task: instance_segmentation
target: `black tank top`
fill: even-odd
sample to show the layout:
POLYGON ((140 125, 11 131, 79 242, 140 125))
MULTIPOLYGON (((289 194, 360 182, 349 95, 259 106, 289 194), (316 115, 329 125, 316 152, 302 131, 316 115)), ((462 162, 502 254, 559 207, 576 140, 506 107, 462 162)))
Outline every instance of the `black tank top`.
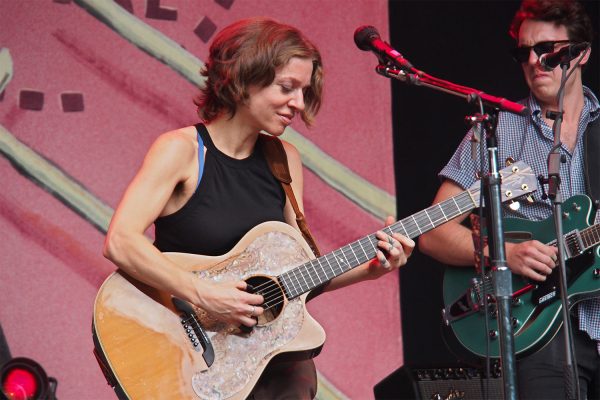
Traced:
POLYGON ((158 218, 155 222, 155 245, 161 252, 179 252, 208 255, 220 255, 226 253, 242 238, 245 233, 258 224, 268 221, 278 221, 285 222, 284 217, 285 195, 280 183, 271 173, 261 147, 257 145, 251 155, 247 158, 240 160, 229 157, 215 147, 204 125, 198 124, 196 128, 207 149, 203 171, 199 185, 189 201, 179 210, 169 215, 158 218))

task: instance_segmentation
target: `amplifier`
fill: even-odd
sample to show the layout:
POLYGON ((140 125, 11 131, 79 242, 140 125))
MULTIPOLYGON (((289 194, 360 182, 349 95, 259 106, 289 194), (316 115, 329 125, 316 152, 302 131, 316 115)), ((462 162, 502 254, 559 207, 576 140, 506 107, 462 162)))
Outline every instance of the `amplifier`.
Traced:
POLYGON ((463 367, 427 368, 413 369, 407 366, 403 366, 374 386, 375 400, 399 400, 404 399, 427 400, 503 400, 503 385, 499 366, 495 365, 492 369, 490 378, 486 380, 484 371, 477 368, 463 367))

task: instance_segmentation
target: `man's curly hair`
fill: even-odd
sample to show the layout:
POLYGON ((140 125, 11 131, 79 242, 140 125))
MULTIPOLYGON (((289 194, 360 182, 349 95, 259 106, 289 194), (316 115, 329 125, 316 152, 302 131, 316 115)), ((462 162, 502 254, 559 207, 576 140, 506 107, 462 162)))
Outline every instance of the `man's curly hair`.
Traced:
POLYGON ((579 2, 572 0, 524 0, 514 17, 509 30, 509 33, 513 38, 518 40, 519 31, 522 23, 526 20, 533 20, 547 22, 551 22, 558 26, 563 24, 567 29, 569 40, 576 42, 587 42, 591 43, 594 35, 592 23, 584 8, 579 2))

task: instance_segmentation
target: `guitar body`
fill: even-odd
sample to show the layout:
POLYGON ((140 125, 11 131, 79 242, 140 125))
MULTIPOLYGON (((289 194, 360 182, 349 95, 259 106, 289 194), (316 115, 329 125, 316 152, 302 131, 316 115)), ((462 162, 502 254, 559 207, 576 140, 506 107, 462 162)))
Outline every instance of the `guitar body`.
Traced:
MULTIPOLYGON (((532 282, 520 276, 512 274, 513 300, 512 310, 515 352, 519 356, 530 354, 542 348, 555 336, 562 324, 559 272, 558 265, 544 283, 540 283, 532 290, 528 290, 532 282)), ((468 303, 474 296, 472 279, 480 278, 473 268, 453 268, 446 268, 443 285, 444 292, 445 316, 449 327, 461 346, 477 356, 486 357, 486 341, 490 338, 490 357, 499 357, 499 339, 495 303, 489 306, 492 316, 489 321, 489 332, 485 328, 485 315, 483 307, 478 310, 468 303)), ((598 269, 600 265, 599 247, 597 246, 581 254, 573 256, 566 261, 568 294, 570 307, 584 299, 598 295, 600 288, 598 269)), ((547 244, 556 239, 553 218, 537 222, 520 219, 504 219, 505 240, 514 242, 534 239, 547 244)), ((580 195, 569 198, 563 205, 563 234, 589 227, 593 221, 592 204, 588 196, 580 195)))
MULTIPOLYGON (((306 293, 289 301, 282 290, 282 303, 260 317, 257 325, 248 334, 218 321, 201 309, 180 301, 175 303, 172 297, 135 280, 118 270, 104 282, 97 295, 94 307, 93 326, 95 352, 107 377, 120 398, 145 399, 246 399, 267 365, 274 357, 306 359, 317 356, 325 340, 325 331, 308 313, 305 306, 306 293), (215 358, 207 362, 206 353, 190 336, 201 332, 188 329, 190 320, 197 321, 208 339, 215 358)), ((234 280, 258 279, 271 285, 276 291, 282 288, 272 278, 314 257, 308 245, 297 231, 289 225, 278 222, 268 222, 257 226, 247 233, 233 249, 225 255, 214 257, 177 253, 164 254, 184 268, 195 273, 202 279, 209 279, 216 282, 234 280)))
MULTIPOLYGON (((253 292, 263 294, 265 312, 258 319, 258 325, 248 331, 219 322, 202 309, 139 282, 120 271, 115 272, 101 286, 94 305, 93 326, 94 352, 109 383, 121 399, 245 399, 252 390, 268 363, 274 359, 305 359, 317 356, 325 340, 325 331, 307 312, 305 302, 309 292, 376 257, 378 239, 375 232, 316 259, 310 248, 297 230, 282 222, 266 222, 252 229, 225 255, 214 257, 176 253, 164 253, 177 264, 204 279, 216 282, 246 280, 253 292)), ((382 229, 389 234, 398 233, 413 238, 476 208, 479 186, 476 182, 471 188, 382 229)), ((521 161, 502 169, 502 201, 512 200, 536 190, 537 181, 530 167, 521 161)))

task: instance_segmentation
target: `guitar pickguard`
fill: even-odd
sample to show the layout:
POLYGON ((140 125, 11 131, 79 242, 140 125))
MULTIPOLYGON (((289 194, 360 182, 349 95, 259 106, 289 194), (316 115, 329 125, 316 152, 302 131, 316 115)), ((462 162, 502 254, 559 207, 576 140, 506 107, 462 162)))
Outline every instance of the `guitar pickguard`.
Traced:
MULTIPOLYGON (((261 364, 266 364, 276 351, 296 337, 303 323, 303 305, 301 299, 298 298, 288 302, 279 316, 268 324, 257 326, 248 334, 230 334, 226 326, 213 326, 208 334, 217 355, 227 355, 222 357, 217 356, 213 365, 207 370, 195 373, 192 382, 194 390, 201 399, 221 399, 226 398, 239 391, 250 379, 261 364), (222 384, 215 385, 215 381, 222 381, 222 384)), ((304 253, 296 242, 286 235, 279 232, 271 232, 257 238, 245 251, 222 267, 198 272, 201 278, 218 282, 243 278, 239 273, 243 270, 243 276, 260 275, 264 274, 274 276, 278 275, 294 266, 306 261, 307 257, 298 257, 304 253)))

